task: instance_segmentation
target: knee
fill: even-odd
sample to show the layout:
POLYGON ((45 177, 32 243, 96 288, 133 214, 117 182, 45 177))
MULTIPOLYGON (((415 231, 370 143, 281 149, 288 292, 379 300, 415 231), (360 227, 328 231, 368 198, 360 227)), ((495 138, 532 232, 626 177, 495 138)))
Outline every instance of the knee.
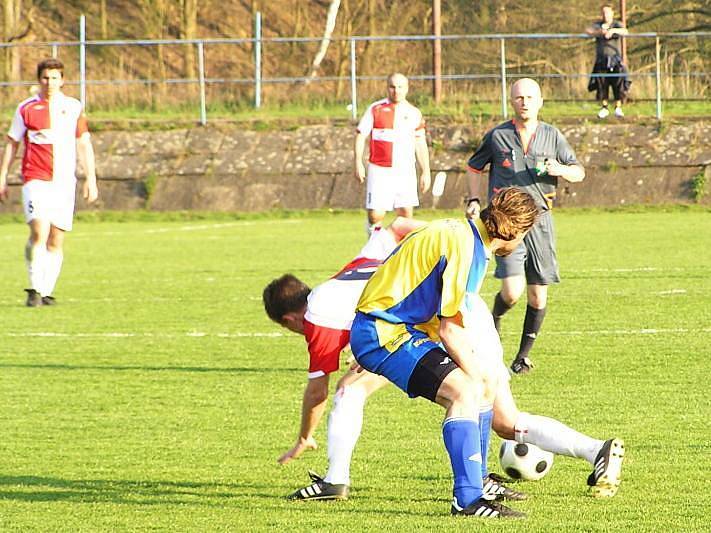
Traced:
POLYGON ((473 413, 477 413, 479 409, 479 405, 483 397, 484 385, 482 381, 467 376, 461 379, 450 395, 450 399, 452 406, 461 412, 473 413))
POLYGON ((521 296, 521 292, 513 289, 507 288, 502 288, 500 292, 501 297, 506 304, 510 307, 512 307, 517 304, 521 296))

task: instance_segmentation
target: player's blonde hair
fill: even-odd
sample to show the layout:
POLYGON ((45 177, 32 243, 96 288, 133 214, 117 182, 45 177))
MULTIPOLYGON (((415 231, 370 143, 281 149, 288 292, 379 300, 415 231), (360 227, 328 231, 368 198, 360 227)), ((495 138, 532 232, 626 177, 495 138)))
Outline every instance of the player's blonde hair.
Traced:
POLYGON ((480 217, 486 228, 490 237, 509 241, 513 240, 531 228, 539 215, 539 211, 532 197, 527 193, 515 187, 509 187, 501 190, 493 196, 488 206, 482 210, 480 217))

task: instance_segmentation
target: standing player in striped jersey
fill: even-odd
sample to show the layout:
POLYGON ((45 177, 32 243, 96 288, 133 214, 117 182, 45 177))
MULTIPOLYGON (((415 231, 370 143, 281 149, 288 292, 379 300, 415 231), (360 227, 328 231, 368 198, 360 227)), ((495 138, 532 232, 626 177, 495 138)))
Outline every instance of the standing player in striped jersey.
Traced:
POLYGON ((13 118, 0 169, 0 202, 8 198, 7 178, 9 169, 15 158, 20 142, 24 141, 24 153, 21 172, 23 181, 22 195, 25 217, 30 233, 25 252, 30 288, 26 289, 27 295, 26 306, 54 305, 55 299, 51 296, 60 273, 63 259, 64 232, 72 229, 76 182, 75 176, 77 152, 87 175, 83 186, 83 196, 90 204, 98 198, 93 148, 80 101, 63 94, 61 90, 64 83, 62 62, 54 58, 41 61, 36 68, 40 88, 39 93, 20 103, 13 118))
MULTIPOLYGON (((278 463, 285 464, 298 457, 306 451, 316 449, 317 445, 313 435, 322 417, 328 396, 329 375, 339 369, 339 356, 349 343, 350 329, 355 312, 355 307, 367 280, 407 233, 423 225, 420 221, 398 217, 387 229, 376 229, 358 255, 332 278, 312 289, 290 273, 272 281, 263 291, 263 300, 266 312, 271 319, 286 328, 305 337, 310 358, 308 378, 302 401, 300 430, 295 445, 278 459, 278 463)), ((385 378, 366 372, 359 373, 350 371, 339 380, 328 426, 328 447, 329 469, 323 480, 312 474, 314 484, 295 492, 291 499, 347 499, 350 482, 350 463, 352 454, 361 431, 364 405, 367 397, 388 383, 385 378)))
POLYGON ((367 233, 381 225, 386 213, 394 209, 399 216, 412 217, 414 207, 419 205, 418 184, 415 162, 420 166, 419 188, 423 194, 430 188, 430 167, 424 120, 420 111, 407 101, 408 79, 400 73, 392 73, 387 80, 387 98, 375 102, 369 106, 358 124, 354 147, 355 165, 355 176, 362 184, 366 179, 366 169, 363 161, 366 141, 370 137, 370 151, 366 187, 367 233))

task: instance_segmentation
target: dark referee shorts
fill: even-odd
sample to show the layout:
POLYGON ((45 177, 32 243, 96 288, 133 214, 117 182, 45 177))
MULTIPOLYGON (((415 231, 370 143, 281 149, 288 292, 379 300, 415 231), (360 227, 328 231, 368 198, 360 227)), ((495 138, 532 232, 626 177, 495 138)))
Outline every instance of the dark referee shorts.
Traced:
POLYGON ((531 230, 513 253, 505 257, 496 256, 496 269, 494 274, 497 279, 503 279, 508 277, 525 275, 527 284, 546 285, 560 282, 559 269, 556 256, 555 240, 553 218, 550 210, 546 210, 541 215, 531 230))

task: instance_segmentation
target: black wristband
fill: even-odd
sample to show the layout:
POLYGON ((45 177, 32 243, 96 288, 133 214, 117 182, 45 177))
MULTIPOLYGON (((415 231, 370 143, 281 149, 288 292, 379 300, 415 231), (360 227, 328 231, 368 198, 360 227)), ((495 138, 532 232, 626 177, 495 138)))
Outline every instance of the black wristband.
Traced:
POLYGON ((476 197, 471 197, 466 200, 466 204, 468 205, 473 202, 478 202, 476 203, 481 204, 480 199, 476 197))

